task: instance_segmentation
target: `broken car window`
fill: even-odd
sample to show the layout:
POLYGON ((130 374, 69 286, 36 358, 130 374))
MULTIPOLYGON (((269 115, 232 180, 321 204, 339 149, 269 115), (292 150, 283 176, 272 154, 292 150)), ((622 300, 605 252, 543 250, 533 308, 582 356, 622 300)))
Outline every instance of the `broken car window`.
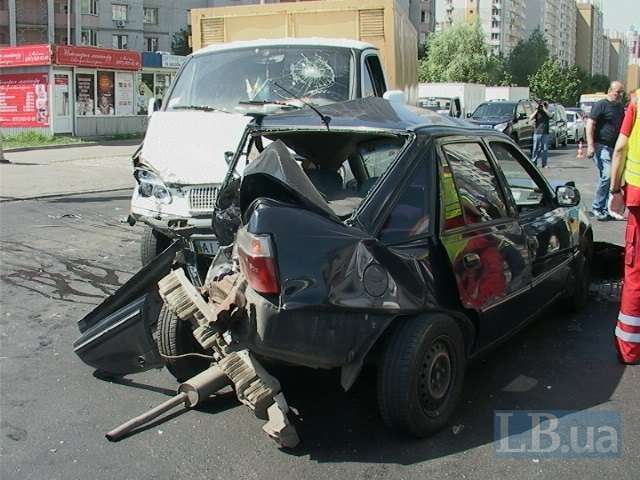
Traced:
POLYGON ((316 104, 326 104, 349 99, 352 86, 353 68, 353 56, 349 48, 301 46, 297 45, 237 49, 198 55, 191 58, 179 76, 167 104, 167 111, 191 105, 208 106, 218 110, 233 111, 240 102, 280 102, 291 99, 293 95, 316 104))

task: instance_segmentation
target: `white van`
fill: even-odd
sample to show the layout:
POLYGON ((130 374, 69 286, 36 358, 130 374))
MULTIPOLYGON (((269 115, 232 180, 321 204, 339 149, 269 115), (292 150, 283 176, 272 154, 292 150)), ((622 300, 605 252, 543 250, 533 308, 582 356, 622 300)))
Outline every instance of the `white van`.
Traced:
MULTIPOLYGON (((309 102, 317 106, 367 96, 384 96, 387 86, 378 50, 370 44, 354 40, 314 38, 287 38, 270 40, 243 41, 214 45, 201 49, 188 57, 162 102, 152 100, 154 108, 142 146, 134 156, 134 176, 137 183, 131 202, 131 222, 141 221, 149 225, 142 242, 142 260, 145 264, 167 245, 177 230, 210 233, 212 213, 218 189, 227 171, 227 158, 233 154, 251 117, 246 114, 260 110, 267 112, 298 108, 309 102)), ((204 253, 215 253, 215 242, 202 243, 204 253)))

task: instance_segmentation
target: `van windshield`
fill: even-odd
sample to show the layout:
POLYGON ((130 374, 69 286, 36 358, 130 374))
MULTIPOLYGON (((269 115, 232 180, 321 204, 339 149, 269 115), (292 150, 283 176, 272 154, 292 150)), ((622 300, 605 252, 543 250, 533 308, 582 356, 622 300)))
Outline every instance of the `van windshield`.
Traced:
POLYGON ((289 46, 259 47, 213 52, 192 57, 181 72, 169 99, 165 102, 169 111, 193 107, 232 111, 242 102, 281 102, 297 97, 315 104, 325 104, 349 100, 353 81, 353 56, 350 49, 342 47, 323 47, 293 45, 289 46))

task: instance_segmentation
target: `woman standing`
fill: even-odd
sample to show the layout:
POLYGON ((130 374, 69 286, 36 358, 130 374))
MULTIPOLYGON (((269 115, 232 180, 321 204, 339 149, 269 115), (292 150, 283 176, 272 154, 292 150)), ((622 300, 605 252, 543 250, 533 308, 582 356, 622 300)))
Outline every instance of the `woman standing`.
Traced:
POLYGON ((629 211, 625 235, 624 283, 621 300, 621 306, 615 331, 616 342, 620 359, 625 364, 640 364, 640 107, 640 89, 638 89, 628 106, 614 151, 612 162, 609 209, 617 213, 623 214, 625 205, 629 211))

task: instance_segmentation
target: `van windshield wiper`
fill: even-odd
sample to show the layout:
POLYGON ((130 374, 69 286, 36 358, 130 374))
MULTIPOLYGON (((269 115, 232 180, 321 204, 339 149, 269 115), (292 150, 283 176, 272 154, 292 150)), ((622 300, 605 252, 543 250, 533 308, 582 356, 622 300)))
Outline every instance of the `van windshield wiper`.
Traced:
POLYGON ((179 106, 174 106, 170 108, 173 110, 189 110, 208 111, 206 112, 213 111, 219 111, 223 112, 228 113, 228 111, 224 109, 220 108, 217 108, 206 105, 177 105, 179 106))

